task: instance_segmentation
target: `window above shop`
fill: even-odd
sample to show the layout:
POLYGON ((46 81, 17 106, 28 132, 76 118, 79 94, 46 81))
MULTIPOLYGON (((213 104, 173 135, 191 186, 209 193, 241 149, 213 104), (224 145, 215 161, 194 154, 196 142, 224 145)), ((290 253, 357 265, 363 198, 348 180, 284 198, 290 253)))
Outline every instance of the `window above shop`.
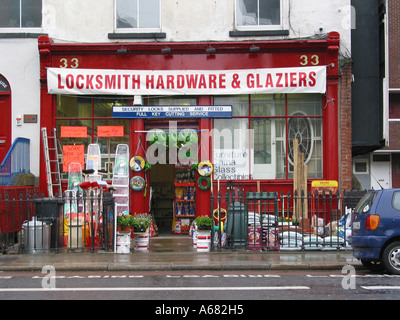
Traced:
POLYGON ((151 31, 159 31, 161 26, 160 9, 161 4, 160 0, 115 0, 115 15, 115 27, 116 31, 142 31, 146 30, 151 31))
POLYGON ((166 34, 161 31, 161 0, 115 0, 115 5, 114 32, 108 34, 108 39, 162 39, 166 38, 166 34))
POLYGON ((286 10, 287 12, 286 6, 287 0, 270 0, 266 1, 262 0, 235 0, 235 30, 230 32, 230 37, 257 36, 286 36, 290 33, 284 25, 283 17, 286 10))
POLYGON ((260 30, 265 29, 275 29, 281 26, 282 20, 282 0, 270 0, 266 1, 260 0, 236 0, 236 27, 249 28, 260 30))
POLYGON ((3 31, 10 29, 11 30, 30 29, 37 29, 42 27, 42 0, 0 0, 0 30, 3 31))
POLYGON ((268 1, 256 0, 237 0, 236 5, 236 22, 237 26, 266 26, 281 25, 281 0, 272 0, 268 1))

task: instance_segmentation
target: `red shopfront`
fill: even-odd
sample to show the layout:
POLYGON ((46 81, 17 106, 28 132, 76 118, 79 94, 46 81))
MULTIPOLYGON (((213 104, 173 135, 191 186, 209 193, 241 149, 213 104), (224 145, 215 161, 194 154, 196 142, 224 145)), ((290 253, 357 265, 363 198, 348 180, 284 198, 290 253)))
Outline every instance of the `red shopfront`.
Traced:
MULTIPOLYGON (((129 145, 130 157, 139 156, 145 158, 149 146, 147 134, 151 129, 169 129, 172 123, 177 130, 190 129, 198 132, 198 156, 202 159, 208 159, 214 165, 213 182, 215 191, 218 181, 222 185, 229 180, 239 180, 249 190, 255 190, 258 181, 262 189, 281 192, 293 191, 293 177, 290 139, 297 137, 303 140, 306 161, 310 164, 309 183, 313 180, 339 180, 338 66, 339 34, 331 32, 325 40, 290 41, 201 42, 173 43, 55 44, 46 35, 39 38, 41 89, 41 126, 50 130, 57 127, 57 136, 61 126, 87 126, 87 136, 78 141, 73 139, 60 139, 63 144, 78 144, 101 143, 106 154, 110 154, 110 146, 119 140, 102 140, 98 134, 98 126, 124 126, 124 135, 119 138, 129 145), (184 118, 169 116, 169 119, 155 116, 129 119, 114 119, 109 106, 136 106, 138 95, 144 106, 232 106, 232 118, 226 118, 193 116, 184 118), (223 153, 212 135, 205 134, 217 129, 220 133, 223 129, 252 130, 232 140, 238 141, 238 146, 223 153), (197 88, 189 82, 194 72, 203 71, 203 77, 199 75, 197 88), (234 154, 241 146, 247 149, 248 160, 238 159, 241 155, 234 154), (324 79, 318 81, 313 68, 322 70, 324 79), (184 92, 178 90, 179 79, 186 79, 184 92), (322 83, 324 88, 318 92, 306 89, 322 83), (296 87, 292 94, 279 88, 296 87), (266 69, 273 78, 264 75, 266 69), (254 91, 242 91, 243 86, 254 91), (113 75, 105 80, 108 72, 113 75), (143 81, 140 86, 138 73, 143 81)), ((132 213, 148 212, 151 205, 149 197, 157 195, 157 186, 150 192, 130 192, 130 209, 132 213)), ((167 165, 155 165, 147 172, 129 173, 145 177, 149 186, 163 174, 174 174, 173 181, 179 168, 176 164, 172 170, 167 165)), ((203 192, 195 182, 195 200, 196 216, 210 213, 211 189, 203 192)), ((46 180, 44 159, 41 152, 40 188, 46 192, 46 180)), ((113 161, 105 161, 103 169, 108 169, 113 161)), ((194 181, 198 181, 199 173, 195 171, 194 181)))

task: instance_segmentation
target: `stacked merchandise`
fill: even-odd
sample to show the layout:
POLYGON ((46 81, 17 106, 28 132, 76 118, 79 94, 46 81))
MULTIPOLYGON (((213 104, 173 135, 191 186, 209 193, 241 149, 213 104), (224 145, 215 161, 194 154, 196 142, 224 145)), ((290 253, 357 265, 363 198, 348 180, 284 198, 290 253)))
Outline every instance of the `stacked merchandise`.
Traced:
POLYGON ((339 236, 329 236, 324 238, 323 239, 323 250, 336 250, 339 248, 345 248, 346 246, 345 239, 339 236))
POLYGON ((249 212, 248 215, 248 224, 249 226, 253 225, 256 226, 260 226, 260 217, 259 213, 253 212, 249 212))
POLYGON ((338 236, 340 241, 342 241, 342 246, 346 248, 347 249, 351 249, 351 247, 348 242, 350 238, 352 233, 351 224, 351 209, 346 208, 346 211, 342 218, 340 219, 338 223, 337 236, 338 236))
POLYGON ((258 213, 254 212, 249 212, 248 215, 248 228, 247 232, 248 236, 248 243, 247 250, 248 250, 255 251, 253 250, 261 251, 262 249, 262 233, 261 229, 260 216, 258 213))
POLYGON ((348 215, 344 215, 341 220, 331 222, 325 226, 325 220, 317 217, 312 217, 310 225, 302 225, 302 222, 296 221, 292 221, 292 219, 279 218, 273 214, 260 214, 256 212, 249 212, 247 218, 248 226, 247 233, 248 237, 247 242, 247 250, 261 250, 263 245, 267 251, 280 250, 296 251, 305 250, 335 250, 347 248, 347 240, 350 236, 349 231, 350 220, 348 215))
POLYGON ((284 231, 279 234, 280 242, 280 250, 301 250, 303 243, 303 234, 299 232, 295 231, 284 231))
POLYGON ((312 234, 310 235, 305 235, 303 239, 304 249, 309 250, 319 250, 323 248, 323 238, 312 234))
POLYGON ((262 214, 262 227, 264 231, 263 235, 264 237, 265 249, 275 251, 280 250, 280 245, 278 235, 279 237, 279 229, 275 227, 277 222, 277 218, 275 215, 271 214, 262 214))

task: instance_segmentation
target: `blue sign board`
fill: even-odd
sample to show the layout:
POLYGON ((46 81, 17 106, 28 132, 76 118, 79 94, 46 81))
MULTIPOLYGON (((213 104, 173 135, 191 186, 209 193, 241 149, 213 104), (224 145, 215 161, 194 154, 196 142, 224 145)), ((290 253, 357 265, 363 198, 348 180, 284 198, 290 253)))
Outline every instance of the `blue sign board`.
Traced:
POLYGON ((115 118, 141 119, 148 118, 232 118, 232 106, 113 106, 112 113, 112 117, 115 118))

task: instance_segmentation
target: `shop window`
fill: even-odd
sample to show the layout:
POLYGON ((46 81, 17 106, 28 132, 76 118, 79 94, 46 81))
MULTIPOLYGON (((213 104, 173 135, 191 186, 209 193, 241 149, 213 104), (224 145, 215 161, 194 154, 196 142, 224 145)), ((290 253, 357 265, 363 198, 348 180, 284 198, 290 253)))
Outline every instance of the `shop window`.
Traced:
POLYGON ((42 22, 42 0, 0 0, 0 28, 41 28, 42 22))
POLYGON ((214 119, 214 126, 213 134, 214 142, 214 178, 217 180, 246 180, 251 178, 252 170, 253 169, 250 164, 254 156, 254 147, 249 147, 249 124, 247 118, 235 118, 230 120, 220 119, 214 119))
POLYGON ((288 95, 278 94, 276 95, 257 95, 234 97, 214 97, 215 105, 233 105, 234 119, 214 120, 214 128, 219 135, 214 137, 214 159, 229 158, 229 154, 238 154, 241 149, 241 158, 232 158, 230 164, 226 160, 219 163, 215 162, 216 171, 228 171, 236 173, 246 171, 247 175, 241 174, 242 178, 228 174, 216 176, 221 179, 248 179, 249 175, 252 179, 293 179, 293 139, 297 138, 299 142, 299 151, 305 153, 305 162, 308 166, 308 178, 322 179, 323 168, 322 111, 322 96, 317 94, 294 94, 288 95), (227 147, 225 141, 228 132, 231 132, 232 139, 227 147), (245 169, 239 167, 245 165, 245 169))
POLYGON ((161 26, 160 19, 160 12, 161 0, 115 0, 116 6, 116 19, 115 17, 117 31, 132 31, 132 29, 138 29, 142 30, 144 29, 151 30, 149 29, 159 30, 161 26))
POLYGON ((236 27, 256 27, 266 29, 269 27, 276 27, 281 25, 281 4, 282 0, 270 0, 266 1, 262 0, 236 0, 236 27))
POLYGON ((374 154, 373 157, 373 161, 376 162, 390 162, 390 155, 388 154, 374 154))
MULTIPOLYGON (((112 105, 129 105, 133 102, 128 98, 118 98, 98 97, 94 98, 90 97, 79 97, 63 96, 59 95, 57 98, 57 134, 61 152, 64 145, 83 145, 86 159, 87 146, 92 143, 99 143, 101 154, 101 169, 111 172, 107 179, 112 179, 112 169, 115 158, 115 154, 117 145, 122 143, 129 144, 129 120, 112 118, 112 105), (83 128, 88 135, 76 137, 73 132, 66 136, 61 136, 61 127, 68 127, 83 128), (107 131, 107 134, 99 133, 99 127, 107 127, 111 129, 107 131)), ((66 168, 63 168, 63 153, 60 156, 60 168, 62 168, 62 178, 67 180, 68 174, 66 168)))
POLYGON ((174 106, 172 105, 181 106, 185 106, 196 105, 196 98, 194 97, 175 97, 168 96, 164 97, 150 97, 149 100, 148 105, 156 105, 161 106, 163 105, 168 106, 174 106))
POLYGON ((368 160, 354 160, 353 165, 353 172, 356 174, 367 174, 368 172, 368 160))

